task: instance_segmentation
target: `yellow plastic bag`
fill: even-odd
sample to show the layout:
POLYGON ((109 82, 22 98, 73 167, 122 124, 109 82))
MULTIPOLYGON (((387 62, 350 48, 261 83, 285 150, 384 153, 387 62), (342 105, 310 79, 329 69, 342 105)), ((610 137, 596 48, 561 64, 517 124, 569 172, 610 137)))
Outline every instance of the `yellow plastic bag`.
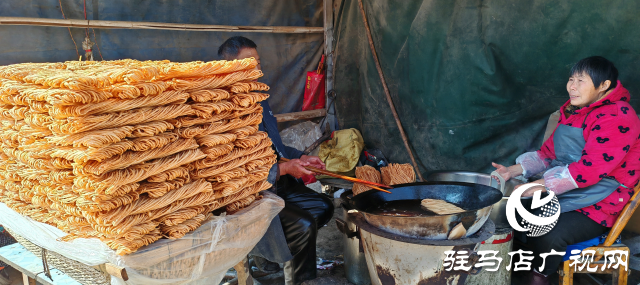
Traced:
POLYGON ((358 162, 361 153, 364 147, 364 142, 361 133, 356 129, 352 128, 343 130, 335 131, 331 140, 323 142, 320 146, 319 157, 326 165, 326 169, 343 175, 354 176, 355 174, 355 168, 358 162))

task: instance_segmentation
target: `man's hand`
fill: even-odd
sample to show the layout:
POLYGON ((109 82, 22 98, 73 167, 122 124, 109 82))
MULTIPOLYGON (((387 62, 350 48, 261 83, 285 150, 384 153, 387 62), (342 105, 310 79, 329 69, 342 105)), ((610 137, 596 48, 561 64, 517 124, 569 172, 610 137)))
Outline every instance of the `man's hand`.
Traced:
POLYGON ((303 162, 305 162, 309 164, 308 166, 309 166, 317 168, 324 170, 326 169, 326 166, 319 157, 315 156, 302 155, 299 160, 303 162))
POLYGON ((306 166, 312 166, 307 162, 305 162, 299 159, 291 159, 289 162, 279 163, 280 175, 290 175, 296 178, 300 178, 305 175, 314 175, 314 173, 304 168, 306 166))

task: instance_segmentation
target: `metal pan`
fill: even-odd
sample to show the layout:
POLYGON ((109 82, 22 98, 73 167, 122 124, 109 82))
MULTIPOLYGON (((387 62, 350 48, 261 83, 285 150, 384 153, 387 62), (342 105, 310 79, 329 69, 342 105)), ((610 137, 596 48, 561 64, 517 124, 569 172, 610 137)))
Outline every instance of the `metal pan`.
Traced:
POLYGON ((393 193, 389 194, 376 191, 368 191, 352 197, 349 204, 351 208, 358 211, 369 224, 390 233, 412 238, 441 240, 446 239, 451 229, 461 222, 467 231, 466 237, 473 235, 481 228, 488 218, 493 205, 501 200, 503 194, 498 190, 489 186, 478 184, 458 182, 425 182, 399 185, 394 185, 393 193), (390 204, 403 205, 411 209, 419 208, 420 201, 427 198, 444 200, 468 211, 450 215, 406 216, 391 216, 379 213, 378 209, 383 208, 390 204))
MULTIPOLYGON (((429 173, 426 177, 427 181, 435 182, 436 181, 449 181, 473 183, 485 185, 493 187, 497 189, 501 188, 496 180, 491 178, 491 175, 482 173, 463 171, 441 171, 429 173)), ((506 204, 509 197, 516 186, 523 183, 515 179, 511 179, 503 184, 503 197, 501 201, 493 207, 490 217, 493 221, 497 229, 511 228, 506 217, 506 204)))

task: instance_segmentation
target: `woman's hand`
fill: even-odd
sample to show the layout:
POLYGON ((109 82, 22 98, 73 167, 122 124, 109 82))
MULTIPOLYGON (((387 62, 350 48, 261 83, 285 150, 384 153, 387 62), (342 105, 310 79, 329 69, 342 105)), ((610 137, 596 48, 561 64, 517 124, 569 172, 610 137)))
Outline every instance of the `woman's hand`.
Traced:
MULTIPOLYGON (((496 170, 495 171, 506 181, 510 180, 512 178, 508 168, 502 165, 492 162, 492 166, 496 168, 496 170)), ((497 177, 492 177, 497 180, 498 180, 498 184, 500 180, 497 179, 497 177)))
MULTIPOLYGON (((496 168, 496 173, 497 171, 499 175, 503 177, 505 181, 509 181, 512 178, 522 174, 522 168, 519 164, 508 167, 492 162, 492 166, 496 168)), ((498 180, 498 184, 500 182, 499 181, 496 176, 494 179, 498 180)))
POLYGON ((290 160, 279 164, 280 176, 288 174, 296 178, 300 178, 305 175, 314 175, 314 172, 309 171, 303 167, 311 165, 307 162, 302 161, 299 159, 292 159, 290 160))

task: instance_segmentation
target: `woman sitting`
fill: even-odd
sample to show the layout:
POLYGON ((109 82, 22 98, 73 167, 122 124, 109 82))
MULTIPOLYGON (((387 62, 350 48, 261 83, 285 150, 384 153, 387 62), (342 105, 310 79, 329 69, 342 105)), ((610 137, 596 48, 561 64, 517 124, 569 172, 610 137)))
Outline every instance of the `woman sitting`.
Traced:
POLYGON ((562 212, 555 227, 545 235, 527 238, 527 243, 534 252, 533 271, 529 284, 549 284, 548 276, 557 270, 562 261, 562 256, 547 256, 543 272, 536 271, 544 263, 538 254, 554 251, 564 252, 567 246, 595 238, 609 231, 623 208, 633 195, 633 189, 640 177, 640 121, 636 113, 629 103, 630 95, 618 80, 618 72, 613 63, 602 57, 596 56, 583 59, 574 65, 566 87, 570 98, 560 109, 561 113, 559 123, 551 137, 545 141, 540 150, 522 154, 516 160, 516 165, 506 167, 493 163, 497 172, 507 180, 518 175, 523 175, 527 178, 544 171, 543 179, 535 181, 545 187, 534 187, 524 192, 523 196, 532 196, 535 191, 551 191, 558 197, 562 212))

